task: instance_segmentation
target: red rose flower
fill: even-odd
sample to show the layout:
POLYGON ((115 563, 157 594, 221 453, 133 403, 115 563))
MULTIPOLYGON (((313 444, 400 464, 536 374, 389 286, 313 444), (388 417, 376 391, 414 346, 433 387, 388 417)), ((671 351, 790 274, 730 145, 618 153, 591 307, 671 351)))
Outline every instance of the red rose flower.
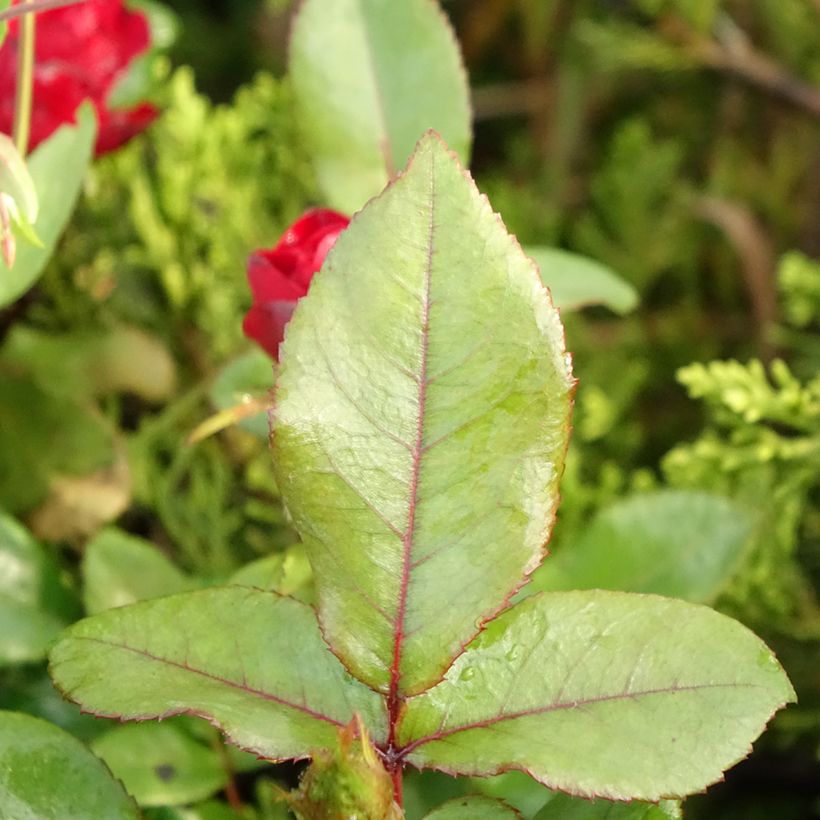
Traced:
POLYGON ((349 218, 330 209, 317 208, 308 211, 288 228, 274 248, 254 252, 248 259, 247 273, 254 301, 243 322, 244 334, 255 341, 273 357, 278 359, 278 348, 284 337, 284 328, 292 315, 298 300, 307 293, 311 278, 321 267, 328 252, 349 222, 349 218))
MULTIPOLYGON (((39 13, 37 17, 30 149, 49 137, 61 124, 75 122, 76 108, 88 98, 95 107, 98 120, 97 155, 113 150, 147 127, 159 113, 154 107, 144 103, 132 109, 108 109, 107 99, 112 89, 135 57, 150 46, 149 27, 144 14, 124 8, 122 0, 88 0, 80 3, 39 13)), ((0 49, 0 131, 11 134, 13 122, 19 29, 19 19, 10 22, 7 38, 0 49)))

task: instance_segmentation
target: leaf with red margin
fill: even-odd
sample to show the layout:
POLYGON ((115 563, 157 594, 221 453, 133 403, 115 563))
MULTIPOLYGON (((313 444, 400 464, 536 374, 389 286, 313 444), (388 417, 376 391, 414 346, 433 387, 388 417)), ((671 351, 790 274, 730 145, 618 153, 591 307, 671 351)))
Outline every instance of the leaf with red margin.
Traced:
POLYGON ((568 439, 573 382, 560 321, 535 268, 440 138, 431 132, 422 139, 405 172, 355 218, 337 242, 289 324, 283 348, 274 409, 273 448, 278 486, 305 543, 315 572, 321 627, 332 649, 358 678, 388 696, 388 712, 395 719, 402 699, 434 685, 486 620, 494 615, 542 559, 558 498, 557 487, 568 439))
POLYGON ((528 599, 495 619, 458 659, 438 686, 407 702, 397 730, 397 758, 418 767, 439 769, 454 774, 487 775, 520 768, 551 788, 586 797, 650 801, 695 793, 720 779, 723 771, 744 757, 774 712, 795 697, 781 666, 762 641, 742 625, 703 606, 658 597, 597 590, 542 594, 528 599))
POLYGON ((318 749, 335 747, 338 733, 358 712, 378 742, 387 736, 383 699, 351 677, 323 643, 313 611, 306 605, 274 593, 243 587, 227 587, 181 594, 112 609, 81 621, 66 630, 50 654, 50 674, 63 693, 90 713, 134 721, 187 713, 206 718, 223 731, 231 742, 264 758, 278 759, 307 757, 318 749))

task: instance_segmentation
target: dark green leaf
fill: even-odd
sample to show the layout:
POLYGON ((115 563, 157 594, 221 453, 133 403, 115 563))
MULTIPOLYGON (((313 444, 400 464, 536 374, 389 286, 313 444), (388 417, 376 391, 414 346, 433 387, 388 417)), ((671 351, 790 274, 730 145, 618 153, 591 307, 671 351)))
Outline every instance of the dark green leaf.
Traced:
POLYGON ((437 130, 467 165, 471 140, 469 93, 457 43, 445 16, 434 0, 306 0, 301 5, 293 26, 290 57, 290 71, 304 131, 328 204, 349 214, 359 209, 404 166, 418 139, 428 128, 437 130))
POLYGON ((398 740, 409 763, 462 774, 485 775, 512 768, 524 770, 548 786, 582 796, 652 801, 699 791, 720 778, 723 771, 744 757, 775 711, 795 696, 776 658, 759 639, 740 624, 705 607, 670 599, 604 591, 548 593, 527 599, 493 621, 454 664, 440 685, 408 702, 399 726, 398 740))
POLYGON ((100 761, 75 738, 55 726, 37 718, 15 712, 0 712, 0 817, 16 820, 89 820, 95 818, 110 820, 135 820, 139 817, 136 807, 100 761))
POLYGON ((700 492, 667 490, 633 497, 616 503, 602 510, 576 539, 563 544, 557 554, 548 558, 534 575, 532 591, 599 588, 660 594, 703 603, 712 601, 736 570, 752 525, 751 517, 741 508, 721 497, 700 492))
POLYGON ((514 820, 521 817, 519 813, 503 802, 486 796, 467 796, 449 801, 427 815, 423 820, 476 820, 514 820))
POLYGON ((439 680, 455 656, 540 561, 553 520, 559 475, 567 443, 572 380, 560 322, 534 267, 437 136, 426 135, 404 174, 358 215, 337 242, 290 323, 283 348, 277 390, 273 444, 278 486, 308 549, 314 571, 323 630, 331 645, 357 677, 395 699, 423 690, 439 680))
POLYGON ((633 286, 621 278, 608 267, 588 257, 555 248, 530 246, 524 250, 538 265, 543 283, 550 289, 554 303, 560 309, 572 310, 593 305, 603 305, 620 314, 628 313, 638 305, 638 295, 633 286))
POLYGON ((187 713, 204 717, 222 729, 233 743, 270 760, 306 756, 318 748, 331 748, 337 741, 337 731, 358 712, 380 740, 385 734, 384 706, 377 695, 350 677, 323 643, 312 609, 292 599, 245 587, 224 587, 177 595, 110 610, 76 623, 65 632, 51 653, 51 673, 57 685, 68 697, 97 715, 139 720, 187 713))
POLYGON ((177 805, 205 799, 223 788, 229 780, 216 749, 202 745, 172 723, 145 723, 116 726, 92 742, 92 749, 107 765, 141 806, 177 805))
POLYGON ((102 531, 87 544, 81 567, 83 582, 83 598, 86 611, 90 614, 148 599, 190 590, 196 586, 196 582, 189 578, 152 544, 113 528, 102 531))
POLYGON ((555 794, 542 784, 520 771, 510 771, 495 776, 487 777, 473 778, 469 781, 471 785, 471 791, 477 791, 483 794, 501 799, 520 812, 524 817, 532 817, 555 794))
POLYGON ((28 512, 45 499, 55 477, 64 475, 77 476, 85 475, 114 460, 112 432, 102 418, 75 401, 53 396, 27 379, 0 375, 0 504, 13 513, 28 512))
POLYGON ((34 229, 44 246, 40 247, 22 243, 18 245, 16 262, 12 270, 0 277, 0 308, 13 302, 37 280, 51 255, 73 210, 94 147, 96 126, 93 108, 85 103, 77 112, 77 125, 63 125, 50 137, 33 151, 28 160, 29 171, 34 182, 39 204, 39 213, 34 229))

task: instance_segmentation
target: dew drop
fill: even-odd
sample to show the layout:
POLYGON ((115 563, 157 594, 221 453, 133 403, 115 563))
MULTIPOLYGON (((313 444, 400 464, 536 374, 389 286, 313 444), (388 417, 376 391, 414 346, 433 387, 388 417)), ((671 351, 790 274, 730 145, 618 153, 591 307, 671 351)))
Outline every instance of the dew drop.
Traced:
POLYGON ((475 669, 470 666, 466 666, 461 672, 459 676, 459 681, 470 681, 474 677, 475 673, 475 669))
POLYGON ((520 654, 520 650, 518 646, 512 646, 505 654, 505 658, 509 663, 513 663, 519 658, 520 654))

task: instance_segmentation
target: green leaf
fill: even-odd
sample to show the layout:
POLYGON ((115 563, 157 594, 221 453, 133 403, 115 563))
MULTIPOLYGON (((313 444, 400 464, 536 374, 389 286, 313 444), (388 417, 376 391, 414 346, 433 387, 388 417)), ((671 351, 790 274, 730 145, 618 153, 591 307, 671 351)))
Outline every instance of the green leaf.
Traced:
POLYGON ((204 799, 225 787, 228 779, 217 751, 198 742, 172 723, 141 723, 119 726, 110 730, 92 742, 92 749, 107 765, 141 806, 179 805, 204 799))
POLYGON ((18 246, 16 260, 13 270, 0 277, 0 308, 14 301, 38 279, 51 255, 73 210, 88 165, 91 159, 96 135, 96 124, 92 106, 86 103, 77 110, 77 125, 63 125, 31 154, 28 161, 28 168, 36 190, 39 203, 39 214, 33 227, 42 243, 42 247, 25 244, 18 246))
POLYGON ((532 817, 555 794, 543 785, 527 775, 519 771, 509 771, 498 775, 489 777, 472 778, 468 781, 472 790, 504 801, 520 812, 524 817, 532 817))
POLYGON ((776 658, 756 636, 734 621, 707 608, 671 599, 605 591, 548 593, 527 599, 494 620, 449 670, 441 685, 407 702, 397 733, 403 759, 415 766, 434 767, 456 774, 486 775, 517 767, 549 786, 581 796, 652 801, 699 791, 720 778, 723 771, 744 757, 774 712, 795 696, 776 658))
POLYGON ((550 289, 554 303, 560 309, 573 310, 592 305, 603 305, 620 314, 625 314, 633 310, 638 304, 638 295, 633 286, 624 280, 608 267, 588 257, 554 248, 531 246, 523 249, 538 265, 543 283, 550 289))
POLYGON ((229 583, 239 585, 250 586, 265 590, 271 590, 283 595, 292 596, 307 603, 312 603, 312 572, 306 550, 302 544, 295 544, 283 552, 264 557, 245 565, 230 577, 229 583))
POLYGON ((23 218, 29 225, 36 220, 38 212, 38 201, 34 183, 26 166, 25 161, 18 151, 12 139, 5 134, 0 133, 0 192, 12 198, 16 211, 17 218, 23 218))
POLYGON ((679 805, 673 801, 661 801, 660 805, 641 803, 615 803, 604 800, 586 800, 563 794, 558 794, 535 816, 535 820, 680 820, 681 816, 679 805))
POLYGON ((143 600, 186 591, 196 587, 196 582, 188 577, 152 544, 113 528, 108 528, 98 534, 87 544, 81 567, 83 582, 83 598, 86 611, 91 614, 143 600))
POLYGON ((703 492, 663 490, 622 500, 602 510, 575 540, 564 544, 556 554, 548 558, 534 575, 532 590, 608 589, 659 594, 704 603, 712 601, 730 579, 742 557, 753 520, 748 513, 726 499, 703 492))
MULTIPOLYGON (((7 22, 0 22, 0 47, 3 43, 7 32, 7 22)), ((0 0, 0 11, 3 11, 9 7, 11 0, 0 0)))
POLYGON ((65 475, 78 476, 85 475, 112 462, 115 457, 112 431, 104 419, 75 400, 54 396, 26 378, 6 377, 0 371, 0 503, 12 513, 28 512, 44 500, 55 477, 65 475))
POLYGON ((333 748, 338 730, 358 712, 379 739, 385 734, 384 707, 377 695, 350 677, 323 642, 312 609, 292 599, 245 587, 228 587, 200 591, 147 601, 108 611, 76 623, 64 633, 50 654, 52 677, 65 695, 95 714, 128 720, 191 714, 207 718, 239 746, 269 759, 305 757, 319 748, 333 748))
POLYGON ((521 817, 519 813, 502 801, 484 796, 467 796, 448 801, 427 815, 423 820, 478 820, 514 820, 521 817))
POLYGON ((293 25, 290 56, 290 71, 303 130, 328 204, 349 214, 359 209, 370 197, 375 196, 406 162, 421 134, 430 128, 437 130, 467 165, 471 140, 469 91, 456 40, 445 16, 433 0, 304 0, 293 25))
POLYGON ((59 576, 58 568, 43 549, 20 524, 10 517, 0 513, 0 665, 37 661, 45 657, 48 646, 65 624, 66 604, 66 593, 59 576))
POLYGON ((289 325, 282 351, 276 401, 273 446, 278 486, 307 548, 315 575, 322 629, 334 651, 357 677, 389 696, 392 709, 401 697, 422 691, 439 680, 453 659, 541 560, 557 502, 557 484, 567 443, 572 379, 558 316, 532 265, 436 134, 423 138, 406 172, 352 221, 335 245, 289 325), (458 595, 453 595, 453 577, 458 577, 458 595))
MULTIPOLYGON (((211 399, 218 409, 225 411, 252 402, 255 398, 265 395, 273 385, 275 364, 265 352, 254 349, 229 362, 218 374, 209 393, 211 399)), ((243 418, 237 422, 240 426, 266 440, 269 434, 269 427, 267 413, 262 411, 248 418, 243 418)))
POLYGON ((27 715, 11 712, 0 712, 0 817, 18 820, 87 820, 94 817, 109 820, 137 820, 139 816, 136 807, 100 761, 78 740, 50 723, 27 715))

